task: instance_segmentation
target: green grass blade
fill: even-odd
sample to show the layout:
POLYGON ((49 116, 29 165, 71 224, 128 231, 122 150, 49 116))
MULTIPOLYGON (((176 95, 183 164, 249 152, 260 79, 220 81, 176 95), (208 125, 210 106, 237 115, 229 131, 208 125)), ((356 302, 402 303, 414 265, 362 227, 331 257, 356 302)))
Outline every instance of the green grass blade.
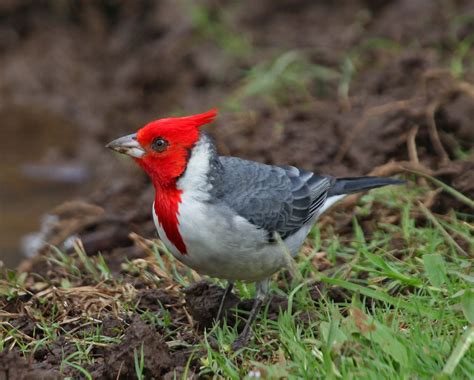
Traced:
POLYGON ((470 326, 468 330, 462 335, 458 343, 455 347, 444 367, 442 371, 443 374, 452 375, 457 366, 471 345, 474 341, 474 326, 470 326))
POLYGON ((448 185, 441 181, 427 174, 418 171, 412 170, 406 170, 424 178, 425 178, 429 180, 460 201, 472 208, 474 208, 474 200, 471 199, 457 190, 448 185))
POLYGON ((356 292, 375 299, 385 302, 394 306, 399 307, 416 314, 420 314, 433 319, 438 319, 440 314, 438 311, 419 305, 414 304, 401 299, 393 297, 387 294, 340 279, 322 276, 318 278, 327 284, 339 286, 351 291, 356 292))

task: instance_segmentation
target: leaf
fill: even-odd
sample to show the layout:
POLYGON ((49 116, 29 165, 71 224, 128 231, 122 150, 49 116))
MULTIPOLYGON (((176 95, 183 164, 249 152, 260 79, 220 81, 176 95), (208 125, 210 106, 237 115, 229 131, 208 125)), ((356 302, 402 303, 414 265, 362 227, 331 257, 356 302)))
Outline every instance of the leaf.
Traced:
POLYGON ((391 330, 386 326, 376 322, 376 330, 372 333, 370 333, 371 339, 377 343, 382 349, 385 352, 391 356, 403 366, 406 366, 408 361, 408 354, 406 349, 404 345, 398 341, 391 330))
POLYGON ((363 231, 361 227, 356 218, 353 219, 353 224, 355 236, 355 240, 357 244, 364 246, 366 241, 365 240, 364 232, 363 231))
POLYGON ((331 322, 324 321, 320 323, 320 330, 324 340, 329 348, 333 351, 339 352, 342 346, 347 339, 347 337, 341 329, 338 321, 331 320, 331 322))
POLYGON ((69 280, 66 278, 62 278, 60 282, 60 284, 61 288, 62 288, 66 289, 71 288, 71 284, 69 280))
POLYGON ((355 307, 351 309, 351 315, 358 330, 364 335, 365 335, 376 330, 376 327, 374 323, 369 321, 369 317, 365 314, 364 314, 362 310, 355 307))
POLYGON ((388 327, 380 323, 370 316, 366 315, 360 308, 351 308, 351 315, 357 328, 358 328, 361 334, 378 345, 385 353, 389 355, 401 365, 406 367, 408 360, 408 353, 405 347, 396 337, 393 331, 388 327))
POLYGON ((425 307, 412 301, 408 302, 400 297, 393 297, 381 291, 376 290, 341 279, 321 276, 319 278, 322 282, 342 287, 350 291, 359 293, 365 296, 373 298, 404 309, 413 313, 421 314, 433 319, 439 318, 440 312, 432 308, 425 307))
POLYGON ((472 289, 466 289, 461 301, 461 304, 463 312, 466 317, 466 318, 470 324, 474 324, 474 290, 472 289))
POLYGON ((407 276, 400 272, 393 266, 391 265, 385 260, 381 257, 371 253, 367 251, 363 251, 364 256, 375 266, 383 270, 383 273, 389 277, 414 286, 421 286, 422 284, 420 280, 416 278, 407 276))
POLYGON ((463 273, 456 271, 452 271, 454 272, 449 272, 451 273, 458 276, 467 282, 474 284, 474 276, 472 275, 467 275, 463 273))
POLYGON ((27 272, 23 272, 19 274, 17 278, 17 284, 20 286, 24 286, 25 282, 27 278, 28 274, 27 272))
POLYGON ((5 285, 0 285, 0 295, 4 296, 8 296, 12 294, 13 289, 9 286, 5 285))
POLYGON ((440 288, 447 280, 446 272, 446 268, 444 259, 441 255, 437 254, 424 254, 423 257, 423 262, 427 276, 432 285, 438 288, 440 288))

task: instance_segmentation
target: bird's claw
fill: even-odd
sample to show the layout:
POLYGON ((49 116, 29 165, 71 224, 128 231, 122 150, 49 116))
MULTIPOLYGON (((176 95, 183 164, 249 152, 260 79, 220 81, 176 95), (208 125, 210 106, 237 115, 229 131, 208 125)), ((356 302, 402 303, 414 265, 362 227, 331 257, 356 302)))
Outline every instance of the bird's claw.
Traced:
POLYGON ((216 324, 220 322, 221 318, 223 317, 225 306, 226 300, 231 293, 235 282, 229 281, 221 299, 221 300, 217 314, 214 320, 216 324))
POLYGON ((245 332, 245 331, 240 334, 239 335, 233 343, 232 346, 232 351, 236 352, 247 345, 252 335, 253 334, 249 331, 250 332, 245 332))

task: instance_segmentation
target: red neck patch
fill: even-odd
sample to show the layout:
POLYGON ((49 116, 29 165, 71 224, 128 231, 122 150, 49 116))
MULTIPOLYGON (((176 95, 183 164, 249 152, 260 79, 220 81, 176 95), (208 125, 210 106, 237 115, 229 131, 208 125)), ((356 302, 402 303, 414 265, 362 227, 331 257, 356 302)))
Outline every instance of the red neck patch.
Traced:
POLYGON ((181 201, 181 197, 182 191, 177 189, 176 187, 165 188, 155 185, 155 195, 154 212, 156 213, 158 220, 164 231, 168 239, 179 251, 183 255, 187 254, 187 249, 179 230, 179 223, 178 218, 179 212, 178 208, 181 201))
POLYGON ((178 218, 179 212, 179 205, 181 202, 181 197, 182 191, 176 188, 176 181, 170 181, 164 184, 160 177, 159 173, 155 170, 153 166, 148 164, 145 160, 136 159, 135 161, 141 166, 150 177, 154 186, 155 194, 154 211, 158 219, 159 223, 163 229, 168 239, 179 251, 183 255, 187 254, 187 249, 179 230, 179 222, 178 218))
POLYGON ((145 153, 142 157, 134 159, 150 177, 155 188, 155 200, 154 211, 169 241, 184 255, 188 252, 179 230, 179 205, 181 201, 182 191, 177 189, 176 183, 180 176, 185 172, 189 157, 189 153, 199 138, 199 126, 212 122, 218 112, 213 109, 201 114, 182 117, 174 117, 156 120, 146 125, 137 132, 136 139, 145 153), (154 150, 153 143, 158 137, 167 143, 165 150, 154 150))

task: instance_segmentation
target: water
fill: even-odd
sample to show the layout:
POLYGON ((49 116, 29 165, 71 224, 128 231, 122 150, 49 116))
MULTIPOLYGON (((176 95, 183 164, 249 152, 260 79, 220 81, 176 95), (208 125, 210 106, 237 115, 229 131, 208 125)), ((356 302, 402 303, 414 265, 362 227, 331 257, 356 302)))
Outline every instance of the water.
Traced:
POLYGON ((68 122, 48 112, 24 107, 8 106, 0 110, 0 259, 6 267, 12 268, 24 258, 21 246, 22 239, 27 234, 38 230, 40 216, 63 201, 70 199, 81 192, 81 182, 87 180, 87 169, 74 161, 77 137, 77 130, 68 122))

